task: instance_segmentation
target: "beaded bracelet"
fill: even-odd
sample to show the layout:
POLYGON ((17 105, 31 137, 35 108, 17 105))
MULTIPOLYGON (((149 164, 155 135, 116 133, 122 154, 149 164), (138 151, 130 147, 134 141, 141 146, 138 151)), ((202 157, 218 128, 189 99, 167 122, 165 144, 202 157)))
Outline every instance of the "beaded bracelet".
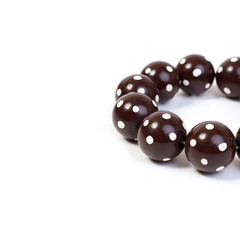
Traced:
POLYGON ((207 121, 200 123, 191 129, 187 135, 184 122, 174 113, 167 111, 158 111, 158 104, 161 104, 173 98, 180 88, 188 95, 199 95, 209 89, 216 77, 217 85, 222 92, 229 98, 240 99, 240 57, 235 57, 229 58, 220 65, 215 73, 213 66, 210 61, 200 55, 189 55, 180 60, 176 68, 166 62, 159 61, 148 64, 142 71, 141 74, 130 75, 121 81, 117 88, 115 97, 117 101, 113 110, 112 119, 115 127, 121 135, 127 139, 133 140, 137 140, 140 148, 150 159, 157 161, 170 161, 180 154, 185 146, 185 151, 187 159, 191 165, 199 171, 211 173, 220 171, 227 167, 232 161, 236 152, 240 159, 240 128, 235 138, 229 128, 220 122, 212 121, 207 121))

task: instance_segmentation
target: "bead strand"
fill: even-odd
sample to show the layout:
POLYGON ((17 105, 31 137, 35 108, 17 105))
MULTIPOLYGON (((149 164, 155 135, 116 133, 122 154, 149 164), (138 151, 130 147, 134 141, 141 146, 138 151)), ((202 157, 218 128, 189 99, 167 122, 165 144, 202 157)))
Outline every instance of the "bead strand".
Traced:
POLYGON ((175 158, 182 152, 185 146, 185 152, 188 162, 199 171, 211 173, 222 171, 233 161, 236 151, 240 159, 240 129, 235 138, 230 129, 222 123, 215 121, 207 121, 200 123, 191 129, 187 135, 185 123, 175 114, 169 111, 158 111, 157 104, 161 104, 173 98, 180 88, 187 94, 192 95, 198 95, 208 90, 211 86, 216 75, 217 86, 228 98, 240 98, 240 58, 236 57, 230 58, 221 64, 215 73, 213 66, 206 58, 200 55, 190 55, 181 59, 175 69, 170 63, 159 61, 153 62, 144 67, 141 73, 128 76, 121 81, 117 88, 115 97, 117 101, 114 108, 112 117, 114 125, 118 132, 127 139, 133 140, 137 140, 140 148, 150 159, 163 162, 171 160, 175 158))

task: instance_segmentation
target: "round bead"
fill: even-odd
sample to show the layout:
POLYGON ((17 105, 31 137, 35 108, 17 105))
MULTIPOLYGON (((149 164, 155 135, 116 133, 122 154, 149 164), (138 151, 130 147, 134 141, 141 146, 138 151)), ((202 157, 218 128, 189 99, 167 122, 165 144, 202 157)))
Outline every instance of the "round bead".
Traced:
POLYGON ((159 98, 160 102, 165 102, 169 100, 174 97, 177 92, 178 92, 180 84, 179 83, 179 78, 176 69, 170 64, 166 62, 161 61, 157 61, 149 64, 142 70, 142 74, 143 74, 149 77, 156 85, 159 91, 159 98))
POLYGON ((240 129, 239 129, 236 136, 236 142, 237 154, 240 159, 240 129))
POLYGON ((195 55, 189 55, 181 59, 177 66, 178 73, 181 80, 181 89, 186 93, 190 95, 199 95, 204 92, 211 87, 212 84, 215 76, 213 65, 204 57, 203 56, 194 54, 195 55))
POLYGON ((128 93, 122 97, 117 101, 113 110, 112 119, 113 119, 113 123, 115 127, 121 135, 122 135, 127 139, 135 139, 137 136, 138 129, 140 125, 140 124, 146 116, 158 110, 156 102, 147 96, 139 93, 128 93))
POLYGON ((167 111, 159 111, 152 114, 145 118, 140 127, 138 133, 138 143, 141 149, 147 156, 153 160, 162 161, 168 161, 174 158, 180 154, 184 147, 184 143, 186 136, 186 131, 185 126, 182 120, 178 116, 171 112, 167 111))
POLYGON ((217 84, 219 88, 227 97, 232 98, 240 98, 240 58, 238 57, 232 57, 223 62, 218 68, 216 72, 216 76, 217 84))
POLYGON ((159 93, 155 83, 146 76, 141 74, 134 74, 136 75, 131 75, 123 79, 120 83, 117 88, 115 97, 116 99, 117 100, 124 95, 131 92, 136 92, 144 94, 148 96, 153 100, 158 103, 159 101, 159 93))
POLYGON ((187 158, 193 167, 200 171, 205 172, 211 173, 220 171, 227 167, 232 161, 235 155, 235 148, 236 146, 235 139, 230 129, 223 124, 215 121, 206 121, 197 125, 191 130, 187 136, 186 141, 185 150, 187 158))

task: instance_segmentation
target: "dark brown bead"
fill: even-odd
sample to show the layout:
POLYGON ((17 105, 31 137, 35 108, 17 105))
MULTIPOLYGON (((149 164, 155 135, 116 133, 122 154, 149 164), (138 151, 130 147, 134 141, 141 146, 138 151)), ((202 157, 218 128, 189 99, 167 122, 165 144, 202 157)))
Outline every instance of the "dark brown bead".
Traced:
POLYGON ((228 59, 221 64, 217 70, 216 75, 217 84, 219 88, 227 97, 232 98, 240 98, 240 58, 238 57, 233 57, 228 59))
POLYGON ((236 142, 237 154, 240 159, 240 129, 239 129, 236 136, 236 142))
POLYGON ((185 126, 182 120, 178 116, 171 112, 167 111, 158 111, 145 118, 140 127, 138 133, 138 143, 141 149, 147 156, 153 160, 162 161, 168 161, 174 158, 181 153, 184 147, 184 143, 186 136, 186 131, 185 126))
POLYGON ((115 127, 121 135, 122 135, 127 139, 135 139, 137 136, 138 129, 141 123, 145 117, 158 110, 156 102, 147 96, 143 94, 139 93, 128 93, 122 97, 117 101, 113 110, 112 119, 113 117, 113 123, 115 127))
POLYGON ((144 94, 148 96, 152 99, 157 103, 159 102, 159 93, 157 88, 154 82, 146 76, 141 74, 134 74, 136 75, 131 75, 123 79, 118 86, 116 92, 115 98, 118 99, 124 95, 131 92, 136 92, 144 94))
POLYGON ((166 62, 161 61, 157 61, 151 63, 144 67, 144 68, 141 73, 147 76, 156 84, 159 91, 159 94, 160 102, 165 102, 173 98, 178 91, 180 86, 179 79, 176 69, 170 64, 166 62))
POLYGON ((215 121, 206 121, 197 125, 191 130, 187 136, 186 141, 185 150, 188 161, 199 171, 211 173, 221 171, 231 163, 235 155, 235 149, 236 145, 234 136, 229 128, 223 124, 215 121))
POLYGON ((204 92, 211 87, 212 84, 215 76, 213 65, 204 57, 200 55, 190 55, 181 59, 177 66, 178 73, 181 80, 181 89, 186 93, 190 95, 198 95, 204 92))

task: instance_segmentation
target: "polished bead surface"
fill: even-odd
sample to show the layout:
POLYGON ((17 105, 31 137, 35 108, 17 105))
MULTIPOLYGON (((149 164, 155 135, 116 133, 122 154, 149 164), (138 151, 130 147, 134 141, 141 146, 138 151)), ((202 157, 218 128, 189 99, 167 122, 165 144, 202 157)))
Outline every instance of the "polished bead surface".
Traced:
POLYGON ((217 172, 222 170, 228 166, 232 161, 235 155, 235 146, 236 148, 235 138, 230 129, 223 124, 219 122, 213 121, 206 121, 197 125, 191 130, 187 136, 186 140, 185 151, 187 158, 193 167, 200 171, 210 173, 217 172))
POLYGON ((169 100, 174 97, 177 92, 178 92, 180 84, 179 81, 179 77, 175 68, 170 64, 166 62, 160 61, 156 61, 151 63, 144 67, 144 68, 141 73, 147 76, 156 84, 159 91, 159 96, 160 102, 165 102, 169 100))
POLYGON ((240 159, 240 129, 239 129, 236 136, 236 144, 237 154, 240 159))
POLYGON ((232 57, 223 62, 218 68, 216 72, 216 78, 217 84, 222 93, 224 93, 227 97, 232 98, 240 98, 240 58, 238 57, 232 57))
POLYGON ((143 94, 139 93, 128 93, 122 97, 116 102, 112 115, 113 123, 118 132, 127 139, 135 139, 137 136, 138 129, 141 123, 145 117, 158 110, 156 102, 147 96, 143 94))
POLYGON ((209 61, 203 56, 195 54, 191 55, 189 55, 181 59, 176 68, 177 68, 179 76, 181 80, 181 89, 186 93, 190 95, 199 95, 204 92, 210 88, 213 82, 215 75, 213 66, 210 61, 209 61))
POLYGON ((171 160, 180 154, 184 147, 184 143, 186 136, 186 131, 185 126, 182 120, 175 114, 171 112, 167 111, 158 111, 145 118, 140 127, 138 133, 138 143, 141 149, 150 159, 158 161, 169 161, 171 160))
POLYGON ((159 102, 159 93, 157 88, 154 82, 146 76, 141 74, 134 74, 136 75, 131 75, 123 79, 118 86, 116 92, 115 98, 118 99, 124 95, 131 92, 136 92, 144 94, 148 96, 152 99, 157 103, 159 102))

